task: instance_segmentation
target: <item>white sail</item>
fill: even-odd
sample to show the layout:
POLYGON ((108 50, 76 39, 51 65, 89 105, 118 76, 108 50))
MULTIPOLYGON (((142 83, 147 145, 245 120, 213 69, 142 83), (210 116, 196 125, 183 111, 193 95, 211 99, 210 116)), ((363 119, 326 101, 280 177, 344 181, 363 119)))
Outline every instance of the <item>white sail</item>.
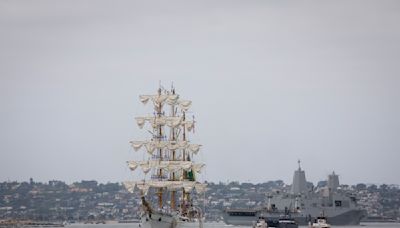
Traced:
POLYGON ((146 174, 152 169, 151 164, 150 166, 150 162, 142 162, 141 164, 140 162, 140 167, 141 167, 143 172, 146 174))
POLYGON ((163 94, 159 95, 140 95, 139 97, 140 101, 144 104, 147 104, 150 99, 153 102, 154 106, 158 107, 161 105, 165 104, 165 103, 169 105, 177 105, 179 106, 181 110, 186 111, 190 108, 192 102, 188 100, 179 100, 179 95, 175 94, 163 94))
POLYGON ((167 126, 173 128, 186 127, 187 130, 191 132, 194 127, 194 121, 184 120, 183 121, 183 117, 173 117, 169 116, 157 117, 148 116, 146 117, 135 117, 137 124, 141 129, 144 127, 145 123, 149 123, 153 128, 156 128, 160 126, 167 126))
POLYGON ((192 170, 196 172, 196 173, 200 173, 201 169, 205 166, 205 164, 197 163, 192 165, 192 170))
POLYGON ((144 191, 147 192, 149 188, 165 188, 169 190, 174 190, 185 189, 185 191, 189 192, 193 190, 194 188, 198 192, 204 192, 206 189, 206 184, 198 183, 200 182, 188 181, 166 181, 150 180, 148 181, 144 181, 130 182, 128 181, 123 183, 126 188, 133 191, 133 190, 136 186, 140 191, 144 191))
POLYGON ((184 111, 188 111, 190 107, 192 102, 188 100, 183 100, 179 101, 179 107, 184 111))
POLYGON ((196 183, 197 182, 184 182, 183 181, 182 186, 186 192, 191 192, 193 189, 196 183))
POLYGON ((123 183, 124 187, 126 188, 128 192, 133 193, 134 193, 134 189, 136 185, 136 183, 130 181, 126 181, 124 182, 123 183))
POLYGON ((137 169, 136 168, 139 166, 139 162, 133 161, 128 161, 127 164, 128 162, 128 166, 132 172, 133 171, 137 169))
POLYGON ((202 145, 198 144, 190 144, 186 141, 153 141, 149 140, 151 141, 132 141, 130 142, 135 151, 137 151, 144 146, 149 154, 153 154, 156 148, 157 149, 167 149, 172 150, 185 149, 196 154, 198 153, 202 145))
POLYGON ((199 152, 201 145, 199 144, 191 144, 188 146, 188 150, 196 154, 199 152))
POLYGON ((143 172, 147 173, 147 172, 151 170, 148 168, 151 168, 149 164, 149 161, 128 161, 128 166, 131 170, 132 171, 136 170, 136 168, 140 166, 142 168, 143 172))
POLYGON ((170 127, 176 127, 180 125, 182 121, 182 118, 180 117, 156 117, 148 116, 146 117, 135 117, 135 119, 139 127, 142 128, 146 122, 151 124, 152 127, 164 126, 166 125, 170 127))
POLYGON ((196 191, 200 194, 205 192, 207 189, 207 184, 203 183, 196 183, 195 186, 196 191))
POLYGON ((152 100, 153 104, 157 106, 167 101, 168 104, 176 104, 179 98, 179 95, 171 94, 172 95, 166 94, 162 94, 158 95, 140 95, 139 97, 140 101, 144 104, 147 104, 149 100, 152 100))
POLYGON ((197 173, 200 173, 201 169, 205 166, 205 164, 197 163, 195 163, 191 161, 160 161, 152 160, 150 161, 128 161, 128 166, 132 171, 136 170, 136 168, 140 166, 143 172, 146 174, 153 168, 162 169, 169 172, 175 172, 183 170, 187 171, 192 170, 197 173))
POLYGON ((143 182, 141 183, 137 183, 135 184, 138 189, 140 190, 142 194, 147 195, 148 189, 149 191, 150 186, 143 182))
POLYGON ((199 193, 204 193, 207 189, 207 184, 199 183, 200 182, 184 181, 168 181, 170 182, 162 181, 141 181, 137 182, 124 182, 125 187, 131 191, 132 193, 135 187, 142 191, 145 190, 147 191, 150 187, 155 188, 166 188, 169 190, 178 190, 183 188, 185 191, 190 192, 194 189, 199 193))

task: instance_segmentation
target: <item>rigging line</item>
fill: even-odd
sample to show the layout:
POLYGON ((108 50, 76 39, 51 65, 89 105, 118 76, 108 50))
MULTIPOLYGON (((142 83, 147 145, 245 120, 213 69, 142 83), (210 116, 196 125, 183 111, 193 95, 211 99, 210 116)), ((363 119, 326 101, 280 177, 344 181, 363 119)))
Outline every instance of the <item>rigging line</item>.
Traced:
POLYGON ((155 134, 149 130, 147 130, 153 137, 154 139, 155 135, 155 134))
POLYGON ((178 128, 178 132, 176 134, 176 138, 178 138, 181 132, 181 128, 178 128))

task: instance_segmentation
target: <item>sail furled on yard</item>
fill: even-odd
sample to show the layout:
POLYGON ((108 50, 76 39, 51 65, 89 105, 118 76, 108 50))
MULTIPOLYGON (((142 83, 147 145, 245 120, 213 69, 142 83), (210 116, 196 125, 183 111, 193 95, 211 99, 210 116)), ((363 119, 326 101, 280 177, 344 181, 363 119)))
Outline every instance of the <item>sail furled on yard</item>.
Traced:
POLYGON ((190 181, 166 181, 150 180, 148 181, 139 181, 135 182, 133 181, 129 181, 123 182, 123 183, 125 187, 128 191, 133 193, 135 189, 135 188, 142 191, 146 194, 150 187, 151 188, 165 188, 169 190, 177 190, 184 189, 189 192, 193 190, 194 189, 199 193, 203 193, 206 189, 206 184, 190 181))
POLYGON ((128 161, 128 167, 129 167, 131 171, 135 171, 138 167, 141 167, 144 173, 148 173, 152 168, 163 169, 169 172, 175 172, 183 170, 187 171, 192 170, 193 170, 198 173, 200 173, 201 169, 205 166, 205 164, 197 163, 195 163, 191 161, 158 161, 150 160, 148 161, 128 161))
POLYGON ((130 142, 135 151, 139 150, 143 147, 146 149, 149 154, 153 154, 156 149, 168 149, 170 150, 185 149, 196 154, 199 152, 201 145, 199 144, 191 144, 186 141, 132 141, 130 142))
POLYGON ((188 131, 192 131, 192 130, 194 126, 194 121, 189 121, 185 120, 184 121, 182 117, 174 117, 168 116, 160 117, 149 116, 145 117, 135 117, 136 122, 138 126, 142 129, 145 125, 146 123, 150 124, 153 128, 160 126, 167 126, 173 128, 180 128, 185 127, 188 131))
POLYGON ((147 104, 150 99, 153 103, 155 107, 159 107, 161 105, 166 104, 171 105, 175 105, 179 106, 182 110, 187 111, 190 107, 192 102, 188 100, 179 100, 179 95, 175 94, 163 94, 159 95, 141 95, 139 96, 140 100, 143 104, 147 104))

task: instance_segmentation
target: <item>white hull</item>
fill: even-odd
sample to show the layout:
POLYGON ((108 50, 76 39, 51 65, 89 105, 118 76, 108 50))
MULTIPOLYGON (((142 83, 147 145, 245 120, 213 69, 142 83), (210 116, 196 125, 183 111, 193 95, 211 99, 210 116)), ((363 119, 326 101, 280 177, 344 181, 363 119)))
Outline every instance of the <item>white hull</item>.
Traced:
POLYGON ((314 224, 309 227, 312 228, 330 228, 330 225, 328 224, 315 224, 314 222, 314 224))
POLYGON ((327 223, 325 218, 319 218, 316 220, 317 221, 308 227, 312 228, 330 228, 330 225, 327 223))
POLYGON ((179 217, 178 215, 163 214, 155 212, 156 213, 142 215, 141 220, 141 227, 144 228, 203 228, 203 220, 199 219, 195 221, 182 221, 179 217))

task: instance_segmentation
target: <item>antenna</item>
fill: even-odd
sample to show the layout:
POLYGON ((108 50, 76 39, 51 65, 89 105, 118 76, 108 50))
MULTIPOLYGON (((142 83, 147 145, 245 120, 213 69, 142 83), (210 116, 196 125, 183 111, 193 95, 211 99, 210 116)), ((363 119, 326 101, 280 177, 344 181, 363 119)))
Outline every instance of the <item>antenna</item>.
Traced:
POLYGON ((301 170, 300 162, 301 163, 300 159, 299 158, 298 161, 299 170, 301 170))

